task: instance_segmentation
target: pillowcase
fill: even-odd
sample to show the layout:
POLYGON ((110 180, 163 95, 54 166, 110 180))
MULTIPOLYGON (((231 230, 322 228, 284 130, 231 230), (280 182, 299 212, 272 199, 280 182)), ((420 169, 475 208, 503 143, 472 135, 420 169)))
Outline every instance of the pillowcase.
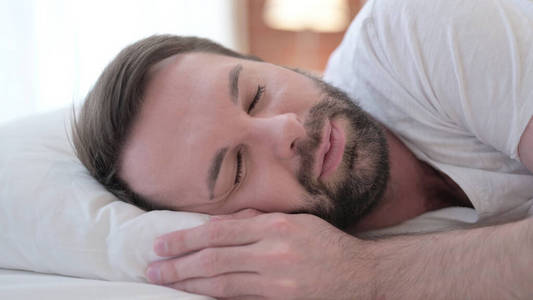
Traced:
POLYGON ((0 197, 0 268, 17 269, 89 278, 111 280, 146 281, 144 271, 149 262, 157 260, 158 256, 153 251, 153 242, 156 237, 172 231, 198 226, 208 220, 208 216, 195 213, 167 211, 146 212, 132 205, 120 201, 94 180, 75 156, 70 140, 70 108, 49 113, 33 116, 6 124, 0 127, 0 197))

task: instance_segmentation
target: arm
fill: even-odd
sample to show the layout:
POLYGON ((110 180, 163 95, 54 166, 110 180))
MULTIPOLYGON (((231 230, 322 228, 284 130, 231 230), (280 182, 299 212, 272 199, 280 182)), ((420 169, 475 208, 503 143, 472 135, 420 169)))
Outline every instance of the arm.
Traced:
POLYGON ((519 222, 490 227, 420 236, 396 238, 375 243, 374 250, 378 259, 377 276, 378 296, 383 296, 383 299, 512 299, 525 299, 533 296, 533 219, 527 219, 519 222))
POLYGON ((428 299, 453 298, 478 299, 504 299, 514 295, 522 298, 532 294, 533 273, 531 269, 533 262, 533 219, 498 226, 430 235, 396 238, 378 241, 363 241, 348 235, 320 219, 310 215, 290 215, 275 213, 227 220, 213 221, 193 229, 174 232, 160 238, 156 243, 156 252, 163 256, 184 256, 151 264, 147 274, 152 282, 168 285, 181 290, 218 297, 233 297, 247 295, 269 299, 374 299, 428 299), (160 270, 160 277, 154 276, 156 270, 160 270))

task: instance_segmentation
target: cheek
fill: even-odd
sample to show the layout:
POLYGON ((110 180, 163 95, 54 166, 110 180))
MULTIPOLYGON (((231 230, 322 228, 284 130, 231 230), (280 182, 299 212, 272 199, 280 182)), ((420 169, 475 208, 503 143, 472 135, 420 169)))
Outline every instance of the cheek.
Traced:
POLYGON ((307 87, 304 89, 290 89, 271 92, 265 99, 266 106, 264 111, 276 114, 291 113, 303 114, 309 110, 314 105, 318 103, 320 99, 320 95, 307 87))
POLYGON ((266 212, 290 212, 298 210, 302 208, 304 203, 302 195, 304 191, 298 182, 293 178, 295 177, 282 172, 275 174, 270 174, 266 173, 254 178, 253 181, 249 181, 247 186, 239 193, 237 201, 242 208, 252 208, 266 212))
MULTIPOLYGON (((303 93, 305 94, 300 94, 289 96, 286 99, 281 105, 283 113, 291 112, 289 113, 295 113, 303 117, 313 106, 319 102, 319 98, 315 95, 310 95, 303 93)), ((303 118, 302 120, 303 123, 303 118)))

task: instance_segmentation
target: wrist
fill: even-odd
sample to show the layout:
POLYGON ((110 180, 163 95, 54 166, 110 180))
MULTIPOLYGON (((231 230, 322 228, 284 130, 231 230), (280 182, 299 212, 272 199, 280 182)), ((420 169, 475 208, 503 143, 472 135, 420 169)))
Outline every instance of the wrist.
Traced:
POLYGON ((369 280, 370 280, 368 284, 369 288, 368 293, 368 299, 383 299, 384 293, 382 292, 386 290, 386 280, 383 280, 391 273, 387 271, 387 261, 391 259, 388 250, 389 246, 388 244, 389 240, 381 240, 377 241, 371 240, 373 241, 365 241, 365 249, 366 253, 370 253, 369 262, 369 280))
POLYGON ((379 263, 377 253, 379 252, 376 251, 379 246, 380 242, 369 240, 361 240, 351 237, 355 245, 348 249, 355 249, 352 252, 352 260, 353 264, 349 264, 349 271, 352 290, 349 295, 347 295, 346 299, 377 299, 379 288, 379 280, 378 269, 379 263))
POLYGON ((416 293, 417 285, 422 281, 421 277, 430 276, 425 273, 423 266, 429 264, 429 258, 424 254, 431 253, 434 242, 429 239, 418 239, 415 237, 396 237, 374 241, 370 241, 367 246, 367 251, 373 254, 372 289, 372 293, 370 299, 413 299, 412 296, 415 295, 421 296, 416 293))

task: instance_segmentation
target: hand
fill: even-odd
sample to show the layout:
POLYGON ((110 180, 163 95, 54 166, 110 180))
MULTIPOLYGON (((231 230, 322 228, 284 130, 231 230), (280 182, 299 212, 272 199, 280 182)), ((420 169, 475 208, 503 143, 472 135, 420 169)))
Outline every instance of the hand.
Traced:
POLYGON ((312 215, 272 213, 264 214, 251 210, 245 210, 233 215, 213 217, 208 223, 191 229, 176 231, 158 238, 153 246, 158 255, 173 258, 152 263, 147 270, 147 276, 151 282, 162 284, 181 290, 219 298, 252 299, 352 299, 360 296, 367 297, 371 291, 373 276, 373 258, 365 249, 365 243, 337 229, 321 219, 312 215))

